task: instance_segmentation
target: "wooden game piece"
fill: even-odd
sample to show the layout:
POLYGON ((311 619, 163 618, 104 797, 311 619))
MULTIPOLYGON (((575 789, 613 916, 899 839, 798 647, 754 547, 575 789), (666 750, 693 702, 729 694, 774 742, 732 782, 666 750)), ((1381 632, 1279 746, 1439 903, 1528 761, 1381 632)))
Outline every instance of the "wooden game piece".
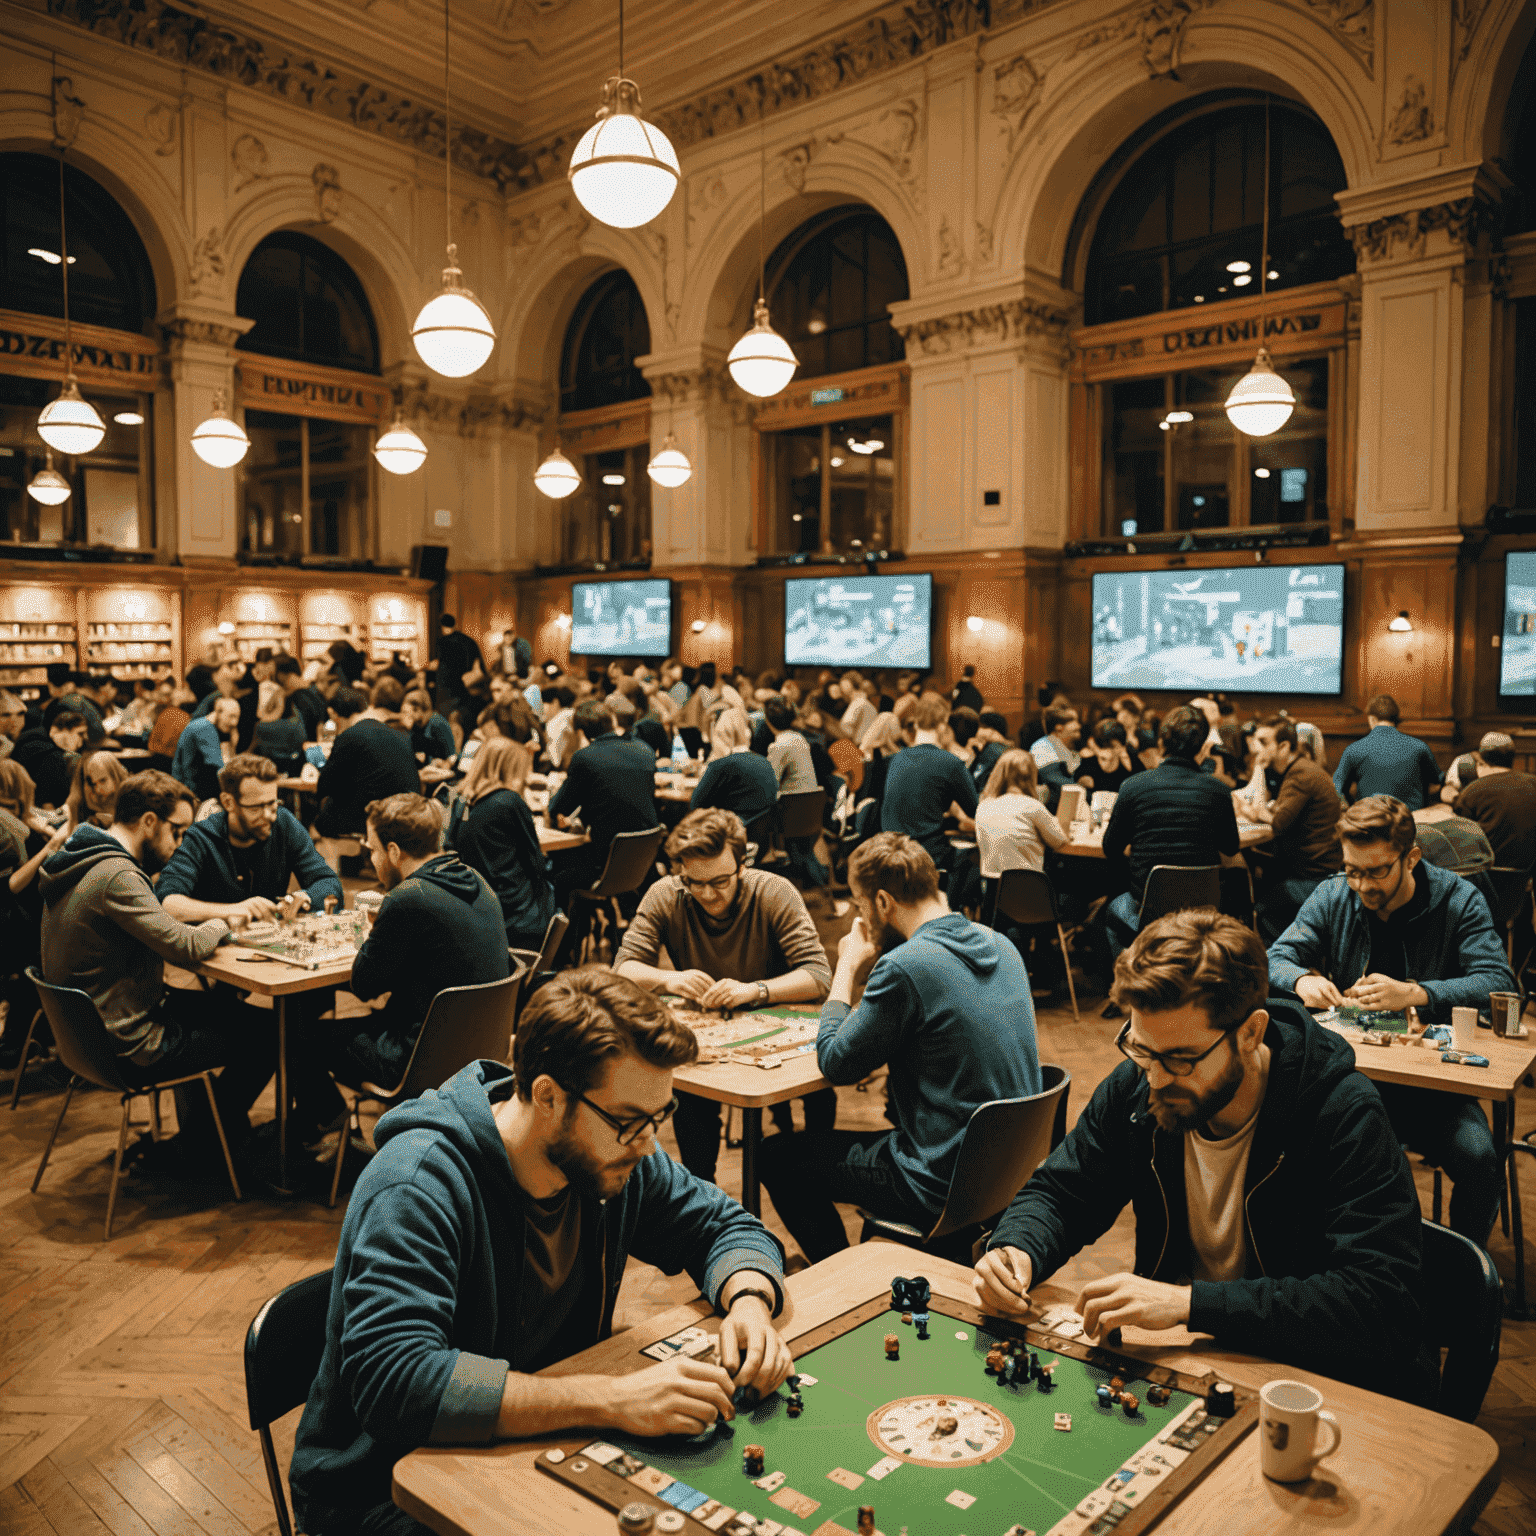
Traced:
POLYGON ((632 1502, 622 1507, 617 1516, 617 1530, 627 1536, 648 1536, 653 1531, 655 1519, 658 1512, 654 1506, 640 1502, 632 1502))
POLYGON ((1000 1375, 1004 1367, 1005 1357, 999 1349, 995 1347, 987 1353, 985 1365, 987 1373, 1000 1375))
POLYGON ((895 1334, 886 1334, 884 1344, 887 1359, 893 1361, 899 1359, 899 1336, 895 1334))
POLYGON ((786 1405, 786 1412, 789 1418, 798 1418, 803 1411, 803 1401, 797 1394, 789 1398, 786 1405))
POLYGON ((761 1391, 753 1385, 747 1384, 737 1388, 733 1396, 734 1406, 740 1411, 745 1411, 749 1412, 757 1408, 761 1402, 761 1391))
POLYGON ((1111 1407, 1113 1396, 1111 1387, 1105 1383, 1100 1383, 1096 1389, 1096 1396, 1100 1406, 1106 1408, 1111 1407))
POLYGON ((1117 1393, 1123 1390, 1125 1383, 1123 1379, 1117 1375, 1111 1378, 1109 1384, 1111 1391, 1117 1393))
POLYGON ((874 1536, 875 1531, 874 1514, 874 1507, 866 1505, 859 1508, 857 1530, 859 1536, 874 1536))
POLYGON ((1235 1414, 1235 1388, 1229 1383, 1218 1381, 1213 1384, 1207 1396, 1206 1403, 1207 1412, 1213 1417, 1230 1418, 1235 1414))
POLYGON ((949 1414, 939 1416, 934 1430, 929 1438, 943 1438, 954 1434, 958 1428, 958 1420, 956 1416, 949 1414))
POLYGON ((1058 1413, 1054 1415, 1054 1429, 1060 1431, 1069 1432, 1072 1426, 1070 1414, 1062 1413, 1058 1413))
POLYGON ((1148 1388, 1147 1399, 1149 1405, 1161 1407, 1167 1405, 1170 1400, 1171 1394, 1168 1387, 1161 1385, 1153 1385, 1148 1388))
POLYGON ((1135 1418, 1139 1406, 1139 1400, 1135 1394, 1130 1392, 1123 1392, 1121 1398, 1121 1405, 1127 1418, 1135 1418))
POLYGON ((657 1514, 654 1524, 655 1536, 674 1536, 685 1529, 685 1520, 681 1512, 675 1509, 667 1509, 657 1514))
POLYGON ((915 1314, 918 1339, 926 1341, 929 1337, 928 1326, 930 1314, 926 1311, 915 1314))
POLYGON ((746 1475, 753 1477, 763 1476, 765 1450, 760 1445, 750 1444, 743 1448, 743 1469, 746 1475))

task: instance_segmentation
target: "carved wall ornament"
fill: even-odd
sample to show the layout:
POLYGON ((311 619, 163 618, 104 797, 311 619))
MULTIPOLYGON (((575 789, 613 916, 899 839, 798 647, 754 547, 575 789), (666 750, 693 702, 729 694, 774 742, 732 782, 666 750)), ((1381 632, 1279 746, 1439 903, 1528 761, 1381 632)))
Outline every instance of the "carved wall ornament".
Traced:
POLYGON ((1190 19, 1208 0, 1155 0, 1152 4, 1126 14, 1112 22, 1083 34, 1073 51, 1074 55, 1103 44, 1134 38, 1138 44, 1144 66, 1150 78, 1177 77, 1185 29, 1190 19))
POLYGON ((723 205, 726 199, 726 192, 723 178, 717 175, 690 180, 686 185, 686 245, 690 247, 694 244, 697 232, 696 226, 703 223, 712 213, 723 205))
POLYGON ((1487 0, 1452 0, 1453 18, 1456 26, 1459 45, 1452 54, 1452 79, 1458 65, 1465 60, 1470 50, 1478 26, 1487 7, 1487 0))
POLYGON ((52 83, 52 110, 54 129, 53 143, 56 148, 65 149, 73 146, 83 121, 85 106, 84 101, 74 94, 72 78, 54 76, 52 83))
POLYGON ((153 146, 157 156, 166 156, 174 153, 178 142, 180 119, 179 111, 163 103, 157 103, 149 109, 144 118, 144 128, 146 137, 153 146))
POLYGON ((1499 211, 1477 198, 1469 196, 1415 211, 1400 212, 1365 224, 1351 226, 1347 231, 1361 265, 1368 265, 1388 260, 1401 245, 1414 259, 1423 255, 1428 233, 1442 230, 1469 255, 1474 254, 1483 232, 1498 234, 1499 211))
POLYGON ((959 276, 964 272, 965 262, 962 242, 952 229, 946 216, 941 216, 937 237, 937 258, 936 275, 941 278, 959 276))
POLYGON ((192 295, 197 295, 207 286, 222 282, 225 272, 221 233, 217 227, 212 227, 194 246, 189 274, 189 287, 192 295))
POLYGON ((1037 100, 1041 84, 1040 78, 1027 58, 1022 53, 994 67, 994 76, 992 113, 1003 121, 1007 132, 1007 152, 1012 154, 1024 122, 1037 100))
POLYGON ((1374 77, 1374 0, 1304 0, 1319 20, 1328 26, 1361 63, 1369 76, 1374 77))
POLYGON ((231 151, 231 157, 238 176, 234 190, 238 192, 258 180, 268 176, 268 153, 262 141, 250 134, 245 134, 236 139, 231 151))
POLYGON ((1421 78, 1411 73, 1404 76, 1402 94, 1387 127, 1386 143, 1403 145, 1428 139, 1434 131, 1433 111, 1428 103, 1427 87, 1421 78))
POLYGON ((216 321, 182 318, 174 318, 161 323, 161 330, 169 337, 176 341, 234 347, 249 325, 233 326, 220 324, 216 321))
POLYGON ((939 354, 967 349, 979 345, 1002 345, 1039 337, 1063 344, 1070 321, 1069 312, 1035 302, 1020 299, 979 307, 896 327, 909 353, 939 354))
POLYGON ((342 200, 339 171, 333 166, 318 162, 313 169, 311 177, 316 192, 316 217, 321 222, 331 223, 341 212, 342 200))
POLYGON ((975 248, 977 263, 989 263, 993 260, 994 248, 994 239, 992 230, 978 221, 975 226, 975 248))
POLYGON ((509 248, 529 248, 539 245, 546 222, 545 217, 539 214, 530 214, 519 218, 509 220, 506 229, 506 243, 509 248))
POLYGON ((814 148, 814 141, 808 141, 784 151, 781 157, 784 180, 797 194, 804 192, 806 179, 814 148))

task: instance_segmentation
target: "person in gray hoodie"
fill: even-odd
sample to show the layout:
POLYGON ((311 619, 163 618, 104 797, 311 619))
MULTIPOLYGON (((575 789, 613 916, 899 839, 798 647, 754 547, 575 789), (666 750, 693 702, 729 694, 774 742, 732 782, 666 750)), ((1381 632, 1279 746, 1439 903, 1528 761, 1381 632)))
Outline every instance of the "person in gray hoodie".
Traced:
POLYGON ((1029 981, 1018 951, 1008 940, 952 911, 938 889, 938 870, 921 843, 890 831, 868 839, 850 859, 848 878, 858 917, 840 944, 831 992, 822 1009, 817 1048, 819 1068, 832 1084, 854 1084, 888 1063, 887 1113, 895 1130, 866 1132, 812 1131, 769 1138, 761 1151, 761 1176, 786 1227, 813 1264, 848 1246, 836 1202, 852 1203, 927 1230, 942 1209, 970 1115, 986 1102, 1038 1094, 1042 1086, 1029 981), (851 1006, 856 978, 873 963, 859 1006, 851 1006))
MULTIPOLYGON (((276 1069, 276 1033, 272 1015, 240 1004, 213 1009, 204 992, 165 988, 164 963, 192 969, 211 955, 230 927, 219 917, 189 927, 166 914, 150 881, 171 858, 193 819, 192 792, 169 775, 153 769, 126 778, 119 788, 113 825, 106 831, 84 822, 41 867, 41 951, 44 980, 84 991, 91 997, 118 1053, 120 1070, 131 1083, 143 1084, 223 1067, 214 1087, 221 1119, 233 1153, 249 1133, 248 1110, 276 1069)), ((202 1085, 177 1090, 177 1113, 188 1159, 208 1153, 223 1162, 202 1085)))

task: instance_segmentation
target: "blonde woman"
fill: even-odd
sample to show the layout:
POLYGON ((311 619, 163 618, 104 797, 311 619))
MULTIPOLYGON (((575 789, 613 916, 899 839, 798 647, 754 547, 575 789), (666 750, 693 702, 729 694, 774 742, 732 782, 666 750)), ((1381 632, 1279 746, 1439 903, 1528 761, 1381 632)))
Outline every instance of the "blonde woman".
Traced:
POLYGON ((690 810, 717 809, 732 811, 749 827, 774 809, 778 791, 777 775, 766 759, 750 751, 751 727, 744 710, 730 709, 721 714, 716 722, 711 742, 711 758, 690 799, 690 810))
POLYGON ((68 815, 67 824, 71 832, 84 821, 105 831, 112 825, 118 789, 128 775, 119 760, 110 752, 98 751, 85 753, 76 763, 66 804, 68 815))
POLYGON ((998 760, 981 795, 975 817, 976 833, 983 879, 998 879, 1006 869, 1044 870, 1044 848, 1059 849, 1069 840, 1056 818, 1039 799, 1038 766, 1030 752, 1012 748, 998 760))
POLYGON ((504 735, 487 740, 475 755, 450 818, 447 841, 466 863, 485 877, 500 900, 509 947, 539 950, 556 905, 532 813, 522 794, 534 759, 528 747, 504 735))

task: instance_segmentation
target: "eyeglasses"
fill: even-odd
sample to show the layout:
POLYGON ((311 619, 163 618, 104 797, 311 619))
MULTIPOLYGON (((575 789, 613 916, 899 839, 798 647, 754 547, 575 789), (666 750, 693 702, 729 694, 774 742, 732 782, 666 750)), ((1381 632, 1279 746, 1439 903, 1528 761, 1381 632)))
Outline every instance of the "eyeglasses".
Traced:
POLYGON ((1401 855, 1388 863, 1370 868, 1364 868, 1345 866, 1344 872, 1347 883, 1352 885, 1361 881, 1378 882, 1385 880, 1401 861, 1401 855))
POLYGON ((252 813, 276 813, 279 808, 279 802, 277 798, 257 802, 251 802, 237 801, 238 808, 245 812, 252 813))
POLYGON ((577 1099, 595 1113, 616 1132, 618 1145, 627 1146, 644 1134, 647 1129, 656 1130, 674 1114, 679 1104, 678 1098, 674 1095, 663 1109, 654 1114, 627 1121, 620 1119, 591 1101, 583 1094, 576 1094, 577 1099))
POLYGON ((1129 1043, 1130 1020, 1118 1032, 1115 1042, 1117 1048, 1145 1073, 1153 1062, 1171 1077, 1184 1077, 1190 1075, 1198 1064, 1218 1048, 1224 1041, 1235 1038, 1235 1031, 1226 1031, 1209 1047, 1197 1056, 1175 1055, 1153 1052, 1141 1046, 1129 1043))
POLYGON ((734 870, 728 874, 706 880, 699 880, 681 874, 677 877, 684 890, 693 893, 706 890, 717 892, 724 892, 738 876, 740 870, 734 870))

